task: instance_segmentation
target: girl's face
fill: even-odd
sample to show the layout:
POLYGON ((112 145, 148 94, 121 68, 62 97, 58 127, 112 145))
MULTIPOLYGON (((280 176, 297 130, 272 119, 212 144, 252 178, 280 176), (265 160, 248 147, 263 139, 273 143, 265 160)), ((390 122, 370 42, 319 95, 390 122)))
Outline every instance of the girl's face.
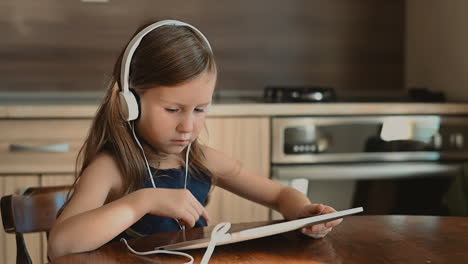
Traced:
POLYGON ((136 127, 139 135, 154 149, 163 154, 178 154, 191 142, 197 138, 203 127, 208 107, 211 103, 216 81, 216 73, 205 71, 193 79, 181 84, 173 86, 159 86, 155 88, 148 89, 140 98, 141 108, 141 114, 140 118, 136 123, 136 127))

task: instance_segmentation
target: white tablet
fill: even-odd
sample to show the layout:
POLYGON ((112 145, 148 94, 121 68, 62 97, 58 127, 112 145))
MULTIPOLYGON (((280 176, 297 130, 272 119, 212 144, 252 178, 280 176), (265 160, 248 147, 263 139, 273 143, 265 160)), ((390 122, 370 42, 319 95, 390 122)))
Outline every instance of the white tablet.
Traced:
MULTIPOLYGON (((339 211, 332 213, 294 220, 257 227, 235 232, 225 235, 223 239, 217 242, 216 245, 223 245, 254 239, 291 231, 307 226, 330 221, 354 214, 364 212, 362 207, 355 208, 339 211)), ((207 247, 210 241, 210 236, 205 238, 197 239, 158 247, 155 249, 174 250, 182 250, 202 248, 207 247)))

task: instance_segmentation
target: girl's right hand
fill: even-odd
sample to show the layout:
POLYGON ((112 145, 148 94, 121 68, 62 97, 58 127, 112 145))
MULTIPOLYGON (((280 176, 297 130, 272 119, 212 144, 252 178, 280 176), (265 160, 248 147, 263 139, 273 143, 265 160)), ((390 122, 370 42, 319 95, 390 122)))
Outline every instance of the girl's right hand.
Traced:
POLYGON ((201 215, 208 223, 210 219, 206 210, 202 204, 197 200, 189 190, 183 189, 147 188, 146 190, 150 197, 146 196, 144 199, 148 202, 149 210, 149 214, 151 214, 176 219, 180 221, 182 225, 193 227, 200 217, 201 215))

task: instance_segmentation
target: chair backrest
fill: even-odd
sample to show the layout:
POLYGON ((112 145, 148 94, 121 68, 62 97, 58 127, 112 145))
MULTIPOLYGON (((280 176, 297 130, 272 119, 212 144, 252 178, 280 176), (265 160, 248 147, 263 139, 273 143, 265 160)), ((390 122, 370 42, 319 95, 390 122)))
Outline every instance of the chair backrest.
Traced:
POLYGON ((61 185, 59 186, 51 186, 31 187, 27 188, 23 193, 23 195, 29 195, 43 193, 52 193, 65 191, 67 192, 73 187, 70 185, 61 185))
POLYGON ((36 187, 28 188, 23 195, 8 195, 1 198, 0 207, 1 205, 2 220, 5 232, 16 234, 17 252, 17 263, 31 263, 30 257, 24 242, 22 233, 41 232, 45 232, 49 231, 56 219, 58 212, 65 202, 71 186, 57 186, 53 187, 36 187))

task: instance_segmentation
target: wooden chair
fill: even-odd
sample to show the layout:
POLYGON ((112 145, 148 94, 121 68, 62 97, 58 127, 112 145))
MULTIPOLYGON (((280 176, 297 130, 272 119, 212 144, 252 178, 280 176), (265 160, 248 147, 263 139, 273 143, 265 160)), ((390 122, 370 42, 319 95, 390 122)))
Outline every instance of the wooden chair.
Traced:
POLYGON ((32 262, 23 237, 23 233, 40 232, 48 232, 52 226, 56 219, 57 213, 64 204, 71 186, 56 186, 52 187, 35 187, 29 188, 21 195, 9 195, 1 197, 1 207, 2 219, 5 232, 16 234, 17 255, 16 264, 31 264, 32 262))

